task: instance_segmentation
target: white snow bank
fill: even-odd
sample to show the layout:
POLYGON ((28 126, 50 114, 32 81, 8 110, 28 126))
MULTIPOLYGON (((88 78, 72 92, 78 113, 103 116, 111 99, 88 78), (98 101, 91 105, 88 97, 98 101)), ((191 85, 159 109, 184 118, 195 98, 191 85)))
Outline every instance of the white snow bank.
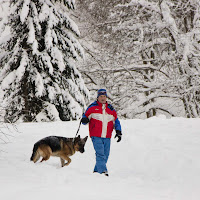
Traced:
MULTIPOLYGON (((0 183, 1 186, 0 199, 9 200, 17 199, 24 200, 46 199, 51 200, 59 199, 96 200, 158 200, 199 200, 200 194, 200 181, 199 177, 200 165, 199 155, 200 151, 200 119, 188 119, 180 118, 166 119, 161 116, 145 120, 121 120, 123 132, 123 140, 119 143, 112 139, 111 151, 108 166, 110 176, 108 177, 92 173, 95 161, 95 155, 92 144, 90 139, 86 142, 85 153, 77 153, 72 157, 72 163, 67 167, 61 168, 60 161, 58 158, 51 158, 45 162, 35 164, 29 161, 31 155, 33 146, 35 142, 44 137, 51 135, 57 135, 69 137, 74 137, 78 127, 78 121, 73 122, 33 123, 23 123, 18 125, 19 133, 14 134, 15 137, 10 139, 11 144, 1 145, 0 150, 0 183)), ((88 127, 82 125, 80 129, 81 138, 88 135, 88 127)))

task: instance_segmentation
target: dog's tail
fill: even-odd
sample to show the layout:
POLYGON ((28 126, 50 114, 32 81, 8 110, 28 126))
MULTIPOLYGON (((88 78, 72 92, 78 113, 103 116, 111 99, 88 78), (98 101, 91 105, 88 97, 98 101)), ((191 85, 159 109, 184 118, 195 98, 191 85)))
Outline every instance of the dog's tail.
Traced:
POLYGON ((39 144, 37 143, 35 144, 34 144, 32 156, 31 155, 30 161, 33 161, 35 156, 36 156, 37 148, 38 150, 39 144))

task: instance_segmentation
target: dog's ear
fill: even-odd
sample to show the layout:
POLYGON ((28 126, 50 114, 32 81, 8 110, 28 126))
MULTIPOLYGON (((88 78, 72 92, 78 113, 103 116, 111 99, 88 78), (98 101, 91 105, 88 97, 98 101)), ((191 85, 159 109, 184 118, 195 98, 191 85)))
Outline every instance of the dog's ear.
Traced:
POLYGON ((87 135, 84 139, 85 143, 87 141, 88 137, 87 135))
POLYGON ((76 143, 80 141, 80 136, 79 134, 76 138, 75 136, 74 142, 76 143))

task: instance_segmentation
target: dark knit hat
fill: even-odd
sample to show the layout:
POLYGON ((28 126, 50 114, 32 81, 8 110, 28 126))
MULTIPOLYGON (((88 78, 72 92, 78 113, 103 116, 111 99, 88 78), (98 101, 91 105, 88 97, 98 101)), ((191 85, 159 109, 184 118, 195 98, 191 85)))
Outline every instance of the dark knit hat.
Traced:
POLYGON ((107 94, 106 89, 99 89, 97 93, 97 98, 101 95, 105 95, 107 98, 107 94))

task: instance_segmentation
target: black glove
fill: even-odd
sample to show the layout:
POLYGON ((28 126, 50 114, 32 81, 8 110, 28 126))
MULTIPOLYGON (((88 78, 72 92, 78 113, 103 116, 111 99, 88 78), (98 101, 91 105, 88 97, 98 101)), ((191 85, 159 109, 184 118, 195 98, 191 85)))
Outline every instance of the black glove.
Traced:
POLYGON ((90 120, 86 117, 83 117, 81 120, 81 121, 83 124, 87 124, 89 121, 90 120))
POLYGON ((116 129, 116 134, 114 138, 118 137, 117 143, 118 142, 120 142, 122 137, 122 135, 121 131, 117 130, 116 129))

